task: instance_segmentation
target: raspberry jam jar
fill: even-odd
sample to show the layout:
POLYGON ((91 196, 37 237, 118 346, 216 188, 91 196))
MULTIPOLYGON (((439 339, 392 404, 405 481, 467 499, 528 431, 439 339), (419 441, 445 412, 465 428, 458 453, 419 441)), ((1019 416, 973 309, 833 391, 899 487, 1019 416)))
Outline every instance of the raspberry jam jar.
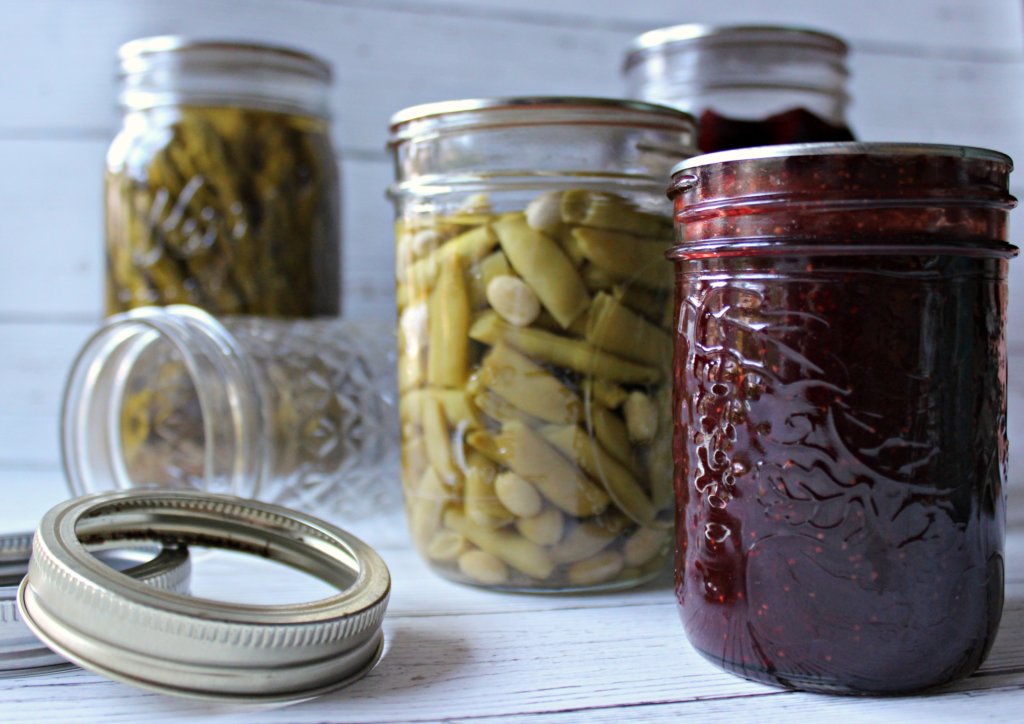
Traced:
POLYGON ((673 169, 676 323, 674 447, 677 501, 676 593, 684 626, 692 645, 713 664, 747 678, 789 688, 851 694, 895 694, 927 689, 971 674, 987 656, 1003 607, 1004 486, 1006 481, 1006 271, 1017 249, 1007 242, 1007 215, 1016 200, 1007 193, 1011 159, 991 150, 935 145, 826 143, 773 146, 709 154, 682 162, 673 169))

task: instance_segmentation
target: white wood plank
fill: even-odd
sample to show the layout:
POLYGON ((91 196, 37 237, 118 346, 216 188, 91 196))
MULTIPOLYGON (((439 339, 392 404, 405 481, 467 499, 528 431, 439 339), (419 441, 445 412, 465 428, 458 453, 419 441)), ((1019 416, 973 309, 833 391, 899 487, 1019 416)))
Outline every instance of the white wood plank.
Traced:
POLYGON ((951 0, 868 0, 852 3, 835 0, 789 0, 766 7, 764 0, 732 0, 727 3, 689 3, 683 6, 674 0, 634 0, 627 4, 614 0, 449 0, 435 3, 394 2, 387 5, 414 8, 438 6, 434 12, 467 13, 507 18, 511 21, 582 26, 613 25, 641 30, 686 22, 721 24, 744 23, 772 23, 814 27, 840 35, 856 46, 887 47, 905 49, 936 48, 974 51, 989 58, 994 51, 1018 53, 1021 43, 1020 28, 1012 20, 1019 19, 1021 8, 1015 0, 951 0))
MULTIPOLYGON (((623 52, 635 31, 618 23, 546 25, 478 14, 446 14, 427 4, 427 12, 407 10, 421 6, 248 0, 241 14, 237 2, 189 0, 170 4, 154 0, 95 0, 90 4, 59 0, 44 0, 20 7, 0 28, 0 62, 5 67, 33 67, 33 73, 11 73, 5 81, 0 133, 39 136, 54 132, 108 136, 115 127, 113 61, 116 46, 128 38, 168 31, 205 36, 224 35, 291 43, 320 53, 333 62, 339 76, 332 98, 338 121, 337 137, 343 147, 378 152, 384 147, 388 117, 401 107, 420 102, 478 95, 551 94, 621 95, 624 88, 619 73, 623 52)), ((854 115, 864 136, 875 137, 874 130, 907 127, 906 104, 911 104, 918 119, 942 119, 951 109, 964 108, 1007 126, 1017 119, 1001 120, 1000 109, 988 101, 982 114, 975 103, 951 103, 978 86, 990 88, 993 102, 1006 87, 980 83, 978 66, 1001 68, 1021 54, 1007 54, 1008 61, 974 62, 933 53, 926 57, 874 52, 869 47, 853 56, 854 88, 861 108, 871 110, 871 115, 854 115), (939 94, 931 84, 922 84, 914 63, 941 68, 930 71, 946 83, 939 94), (890 100, 871 106, 868 93, 890 100)), ((849 14, 865 14, 864 7, 834 1, 812 13, 798 9, 813 4, 803 0, 794 11, 809 21, 834 17, 838 23, 865 30, 900 28, 903 36, 925 44, 932 28, 961 28, 962 36, 982 46, 1019 29, 1019 16, 1005 0, 969 4, 952 0, 917 0, 911 4, 889 4, 889 15, 904 7, 893 24, 846 20, 849 14)), ((705 19, 726 14, 720 4, 702 12, 705 19)))
POLYGON ((58 463, 58 425, 60 400, 70 363, 92 329, 90 324, 39 324, 9 323, 0 325, 0 445, 0 460, 9 467, 13 465, 57 467, 58 463))

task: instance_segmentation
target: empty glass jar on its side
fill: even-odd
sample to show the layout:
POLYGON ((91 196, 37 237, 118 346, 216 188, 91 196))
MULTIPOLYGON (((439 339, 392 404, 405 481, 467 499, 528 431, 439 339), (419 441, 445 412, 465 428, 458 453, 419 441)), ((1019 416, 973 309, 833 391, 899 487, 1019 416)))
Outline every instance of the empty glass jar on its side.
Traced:
POLYGON ((670 440, 671 270, 663 257, 671 245, 670 209, 663 190, 670 165, 692 154, 693 120, 674 109, 629 101, 571 98, 514 98, 440 103, 406 109, 392 120, 397 183, 392 190, 396 210, 400 388, 405 498, 414 544, 438 573, 461 582, 510 590, 565 591, 633 586, 661 572, 669 555, 672 500, 670 440))
POLYGON ((193 306, 145 307, 111 317, 86 344, 71 370, 62 411, 62 451, 69 484, 75 493, 152 486, 199 489, 256 498, 292 507, 332 520, 351 520, 383 508, 398 507, 398 433, 395 409, 393 330, 391 325, 335 319, 284 320, 250 317, 228 317, 218 320, 193 306))
POLYGON ((1008 243, 1007 216, 1016 201, 1007 193, 1011 159, 997 152, 955 146, 844 143, 777 146, 709 154, 682 164, 675 170, 677 343, 676 359, 677 594, 687 635, 696 649, 715 664, 745 677, 793 688, 844 693, 908 693, 965 677, 979 667, 995 637, 1003 605, 1007 376, 1005 335, 1008 261, 1018 250, 1008 243))

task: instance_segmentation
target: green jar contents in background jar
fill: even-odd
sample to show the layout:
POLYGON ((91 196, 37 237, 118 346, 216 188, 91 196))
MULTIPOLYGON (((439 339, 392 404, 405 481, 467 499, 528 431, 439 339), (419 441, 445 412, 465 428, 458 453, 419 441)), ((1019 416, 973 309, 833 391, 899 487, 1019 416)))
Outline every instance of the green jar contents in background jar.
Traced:
POLYGON ((326 103, 331 74, 327 63, 297 51, 269 46, 158 37, 129 42, 120 49, 123 125, 108 151, 106 181, 106 312, 110 314, 141 306, 186 303, 213 313, 303 317, 338 314, 340 303, 339 195, 337 166, 331 142, 326 103))
POLYGON ((392 119, 392 144, 396 165, 396 256, 399 321, 399 378, 405 498, 413 542, 437 572, 456 581, 509 590, 560 591, 629 587, 660 573, 671 551, 672 483, 671 437, 672 273, 664 255, 671 245, 671 209, 663 191, 669 168, 693 152, 694 122, 687 114, 665 107, 630 101, 570 98, 516 98, 437 103, 405 109, 392 119))

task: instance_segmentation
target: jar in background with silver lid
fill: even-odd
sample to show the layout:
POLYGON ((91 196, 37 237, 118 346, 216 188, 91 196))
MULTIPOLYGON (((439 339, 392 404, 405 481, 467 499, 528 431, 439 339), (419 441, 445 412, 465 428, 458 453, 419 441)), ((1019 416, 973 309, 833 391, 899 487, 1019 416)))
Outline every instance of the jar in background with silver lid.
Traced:
POLYGON ((836 36, 815 30, 778 26, 718 26, 686 24, 649 31, 637 37, 626 56, 624 73, 630 97, 675 106, 696 116, 699 124, 699 146, 704 153, 744 147, 801 142, 854 140, 845 115, 848 98, 846 90, 848 45, 836 36))
POLYGON ((304 317, 338 314, 340 303, 339 180, 330 134, 327 100, 332 75, 328 63, 302 52, 273 46, 221 41, 196 41, 173 37, 156 37, 131 41, 120 48, 120 99, 124 123, 109 149, 106 164, 106 313, 111 314, 146 305, 191 304, 214 313, 304 317))
POLYGON ((396 255, 403 477, 407 512, 414 545, 439 574, 460 582, 505 590, 570 591, 629 587, 661 572, 671 551, 671 266, 664 257, 671 244, 671 214, 664 190, 670 166, 693 153, 694 119, 673 108, 626 100, 557 97, 464 100, 404 109, 392 118, 391 143, 395 161, 396 255))
POLYGON ((254 317, 214 318, 193 306, 139 308, 110 318, 85 345, 74 364, 65 393, 62 415, 62 453, 68 481, 74 493, 145 487, 188 488, 239 495, 292 507, 333 521, 354 520, 371 513, 399 507, 397 424, 395 414, 393 331, 391 325, 336 319, 282 320, 254 317))

